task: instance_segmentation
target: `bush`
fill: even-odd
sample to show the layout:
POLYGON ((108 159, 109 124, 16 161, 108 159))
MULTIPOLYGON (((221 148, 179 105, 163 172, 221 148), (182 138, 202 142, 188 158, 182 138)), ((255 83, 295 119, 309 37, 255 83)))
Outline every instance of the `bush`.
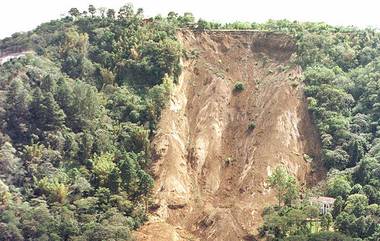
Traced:
POLYGON ((249 131, 253 131, 256 127, 256 125, 254 121, 253 120, 250 124, 249 122, 248 129, 249 131))
POLYGON ((237 82, 234 87, 234 91, 237 92, 242 92, 245 88, 244 84, 241 82, 237 82))

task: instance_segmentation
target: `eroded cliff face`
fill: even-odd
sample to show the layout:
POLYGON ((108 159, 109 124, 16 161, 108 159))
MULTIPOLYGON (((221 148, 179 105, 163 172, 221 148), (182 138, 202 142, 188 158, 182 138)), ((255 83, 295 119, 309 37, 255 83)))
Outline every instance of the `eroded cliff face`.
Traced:
POLYGON ((162 114, 157 134, 153 141, 154 161, 152 169, 155 176, 154 196, 156 209, 152 211, 151 220, 136 233, 137 240, 243 240, 255 233, 257 228, 262 222, 261 213, 263 208, 276 202, 273 190, 269 190, 266 180, 276 166, 284 165, 296 176, 302 185, 315 181, 322 171, 312 169, 310 164, 304 157, 304 153, 318 161, 320 147, 318 137, 308 114, 300 78, 301 68, 293 63, 295 46, 291 38, 280 34, 257 32, 194 32, 186 31, 178 34, 186 51, 194 56, 183 61, 183 72, 172 94, 170 104, 162 114), (234 91, 234 85, 238 82, 244 83, 244 91, 234 91), (250 123, 255 123, 255 128, 249 128, 250 123))

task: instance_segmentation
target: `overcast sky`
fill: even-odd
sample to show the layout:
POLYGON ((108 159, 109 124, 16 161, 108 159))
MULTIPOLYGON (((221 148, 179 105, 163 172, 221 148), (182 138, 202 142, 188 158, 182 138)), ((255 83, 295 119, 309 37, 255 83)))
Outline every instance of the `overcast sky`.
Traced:
POLYGON ((379 13, 380 1, 376 0, 362 0, 358 1, 348 0, 227 0, 123 0, 9 0, 0 0, 0 39, 9 36, 14 32, 30 30, 37 26, 41 23, 49 20, 58 18, 72 7, 76 7, 82 10, 86 10, 88 5, 92 4, 98 7, 118 8, 123 5, 129 2, 133 4, 136 8, 142 7, 146 16, 152 16, 158 14, 166 15, 171 10, 181 13, 186 12, 191 12, 198 18, 200 17, 209 20, 214 20, 222 22, 237 21, 262 22, 269 19, 285 19, 304 21, 322 21, 336 25, 353 25, 361 27, 371 26, 376 27, 380 27, 380 15, 379 13))

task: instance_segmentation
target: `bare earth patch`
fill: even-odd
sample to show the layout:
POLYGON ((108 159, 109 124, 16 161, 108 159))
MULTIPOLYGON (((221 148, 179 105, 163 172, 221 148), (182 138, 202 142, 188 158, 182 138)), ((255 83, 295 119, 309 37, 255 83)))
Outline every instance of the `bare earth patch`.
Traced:
POLYGON ((269 174, 277 165, 284 165, 294 174, 303 185, 313 184, 323 176, 324 170, 312 170, 310 163, 304 159, 304 153, 312 157, 318 167, 320 147, 318 136, 309 116, 300 78, 302 68, 290 62, 294 56, 295 46, 291 38, 285 35, 260 32, 197 32, 184 31, 178 35, 186 50, 198 53, 198 57, 184 60, 184 70, 172 94, 170 105, 163 113, 153 145, 155 161, 152 168, 155 178, 154 198, 157 209, 151 214, 150 221, 135 233, 137 240, 167 241, 172 240, 249 240, 250 235, 255 234, 262 221, 261 215, 263 208, 276 202, 273 192, 267 188, 266 181, 269 174), (234 91, 234 86, 238 81, 244 84, 244 91, 234 91), (255 123, 255 128, 249 128, 250 123, 255 123))

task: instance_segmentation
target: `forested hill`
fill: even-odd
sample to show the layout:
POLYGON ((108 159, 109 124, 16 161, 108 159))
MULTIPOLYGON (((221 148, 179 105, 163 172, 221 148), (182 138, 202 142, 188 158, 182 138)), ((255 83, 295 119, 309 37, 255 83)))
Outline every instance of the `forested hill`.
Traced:
MULTIPOLYGON (((0 240, 131 240, 131 232, 146 221, 153 179, 149 173, 151 159, 150 140, 154 135, 157 122, 181 71, 180 58, 196 58, 196 51, 183 50, 176 36, 177 29, 189 27, 196 31, 212 29, 250 29, 287 33, 297 41, 297 55, 294 60, 304 71, 303 83, 310 110, 320 135, 323 162, 330 172, 326 181, 312 191, 337 198, 331 217, 324 217, 324 232, 315 232, 306 221, 319 216, 301 202, 288 202, 265 211, 261 235, 269 234, 277 240, 328 240, 331 236, 339 240, 380 240, 380 234, 380 64, 380 34, 375 30, 331 26, 321 23, 302 23, 286 21, 269 21, 265 24, 235 23, 222 25, 199 20, 196 25, 190 12, 180 16, 172 12, 166 17, 144 18, 142 9, 134 10, 130 4, 117 10, 89 8, 85 13, 73 8, 66 17, 46 23, 27 33, 18 33, 0 42, 0 51, 15 49, 30 51, 26 56, 11 60, 0 66, 0 240)), ((290 198, 297 199, 301 196, 297 193, 290 198)))
POLYGON ((88 13, 81 13, 76 9, 71 9, 68 17, 42 24, 31 32, 14 35, 1 41, 0 50, 21 49, 34 51, 21 58, 10 60, 0 67, 1 104, 0 109, 1 123, 0 144, 0 191, 1 195, 0 218, 0 240, 130 240, 130 229, 136 228, 145 220, 149 193, 153 180, 146 170, 150 163, 149 141, 154 132, 157 119, 168 98, 171 85, 180 72, 179 59, 182 51, 175 37, 176 24, 164 18, 157 18, 147 21, 143 19, 142 10, 136 11, 129 5, 120 9, 117 14, 112 9, 102 12, 90 6, 88 13))

